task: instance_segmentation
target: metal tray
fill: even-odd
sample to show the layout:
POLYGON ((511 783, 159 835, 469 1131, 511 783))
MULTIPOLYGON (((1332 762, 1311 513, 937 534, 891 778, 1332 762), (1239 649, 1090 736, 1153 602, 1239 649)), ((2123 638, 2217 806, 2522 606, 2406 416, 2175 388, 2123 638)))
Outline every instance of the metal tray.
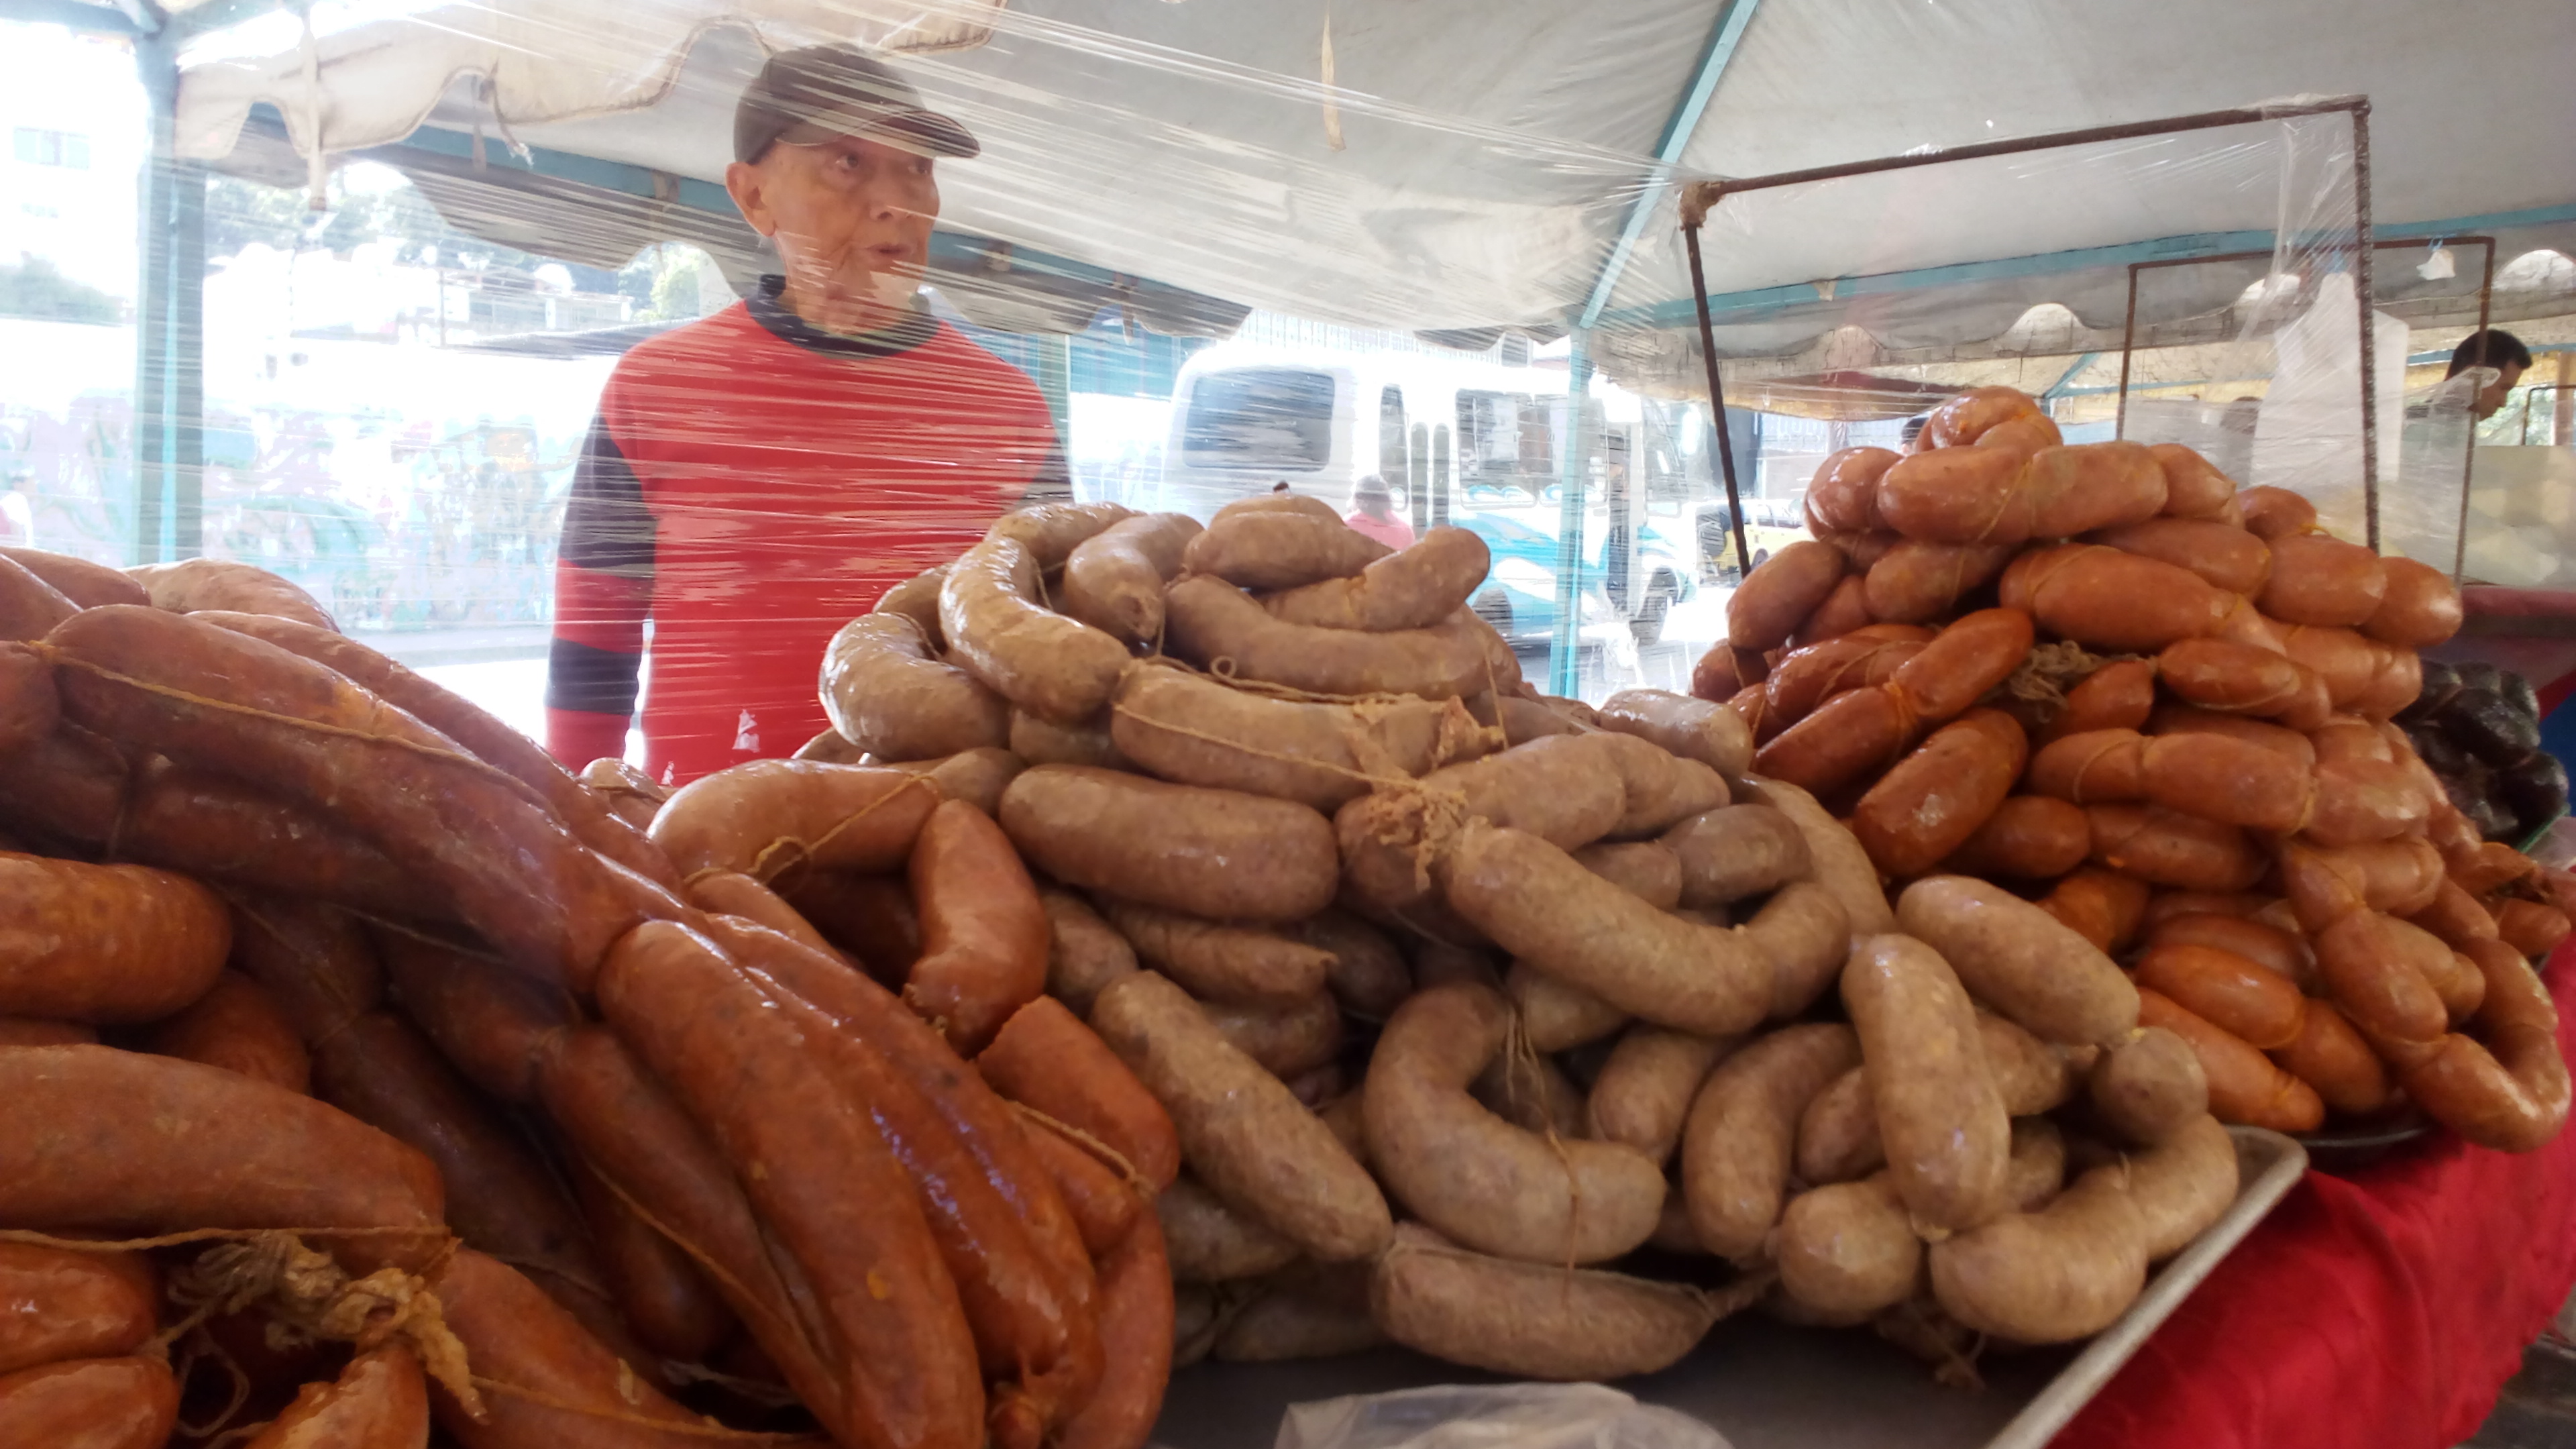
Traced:
MULTIPOLYGON (((1978 1365, 1987 1385, 1981 1392, 1936 1385, 1929 1367, 1863 1331, 1798 1329, 1750 1312, 1724 1321, 1692 1355, 1660 1374, 1620 1382, 1641 1400, 1684 1411, 1716 1427, 1736 1449, 2042 1449, 2306 1171, 2306 1152, 2289 1137, 2263 1129, 2231 1127, 2240 1158, 2239 1199, 2196 1242, 2157 1271, 2125 1317, 2083 1346, 1985 1355, 1978 1365)), ((1152 1443, 1165 1449, 1268 1449, 1289 1403, 1450 1383, 1501 1381, 1399 1349, 1332 1359, 1257 1365, 1203 1364, 1175 1374, 1152 1443)))

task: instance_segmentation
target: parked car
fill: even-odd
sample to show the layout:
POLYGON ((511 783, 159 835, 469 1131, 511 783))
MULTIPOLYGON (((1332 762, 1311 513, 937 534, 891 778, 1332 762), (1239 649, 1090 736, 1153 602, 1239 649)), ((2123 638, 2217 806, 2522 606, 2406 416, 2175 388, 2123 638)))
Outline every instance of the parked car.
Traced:
MULTIPOLYGON (((1756 569, 1776 551, 1809 537, 1804 527, 1803 492, 1788 498, 1744 498, 1745 542, 1756 569)), ((1722 498, 1697 507, 1695 528, 1698 556, 1697 576, 1702 583, 1740 582, 1741 572, 1728 507, 1722 498)))

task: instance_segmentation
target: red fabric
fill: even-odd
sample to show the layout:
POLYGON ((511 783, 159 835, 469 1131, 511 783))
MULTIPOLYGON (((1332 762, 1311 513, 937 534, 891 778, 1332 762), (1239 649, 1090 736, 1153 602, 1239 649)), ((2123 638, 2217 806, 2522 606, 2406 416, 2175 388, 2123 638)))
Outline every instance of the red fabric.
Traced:
MULTIPOLYGON (((649 774, 679 784, 749 758, 787 756, 827 726, 815 678, 829 638, 895 583, 959 555, 1060 463, 1052 417, 1034 383, 942 322, 919 345, 881 356, 828 354, 775 335, 741 304, 640 345, 621 359, 599 402, 599 423, 636 479, 651 522, 651 664, 641 712, 649 774)), ((641 621, 631 603, 622 615, 575 608, 557 636, 620 650, 641 621)))
MULTIPOLYGON (((2091 1405, 2054 1440, 2059 1449, 2348 1449, 2447 1449, 2470 1437, 2576 1282, 2576 1130, 2531 1155, 2506 1155, 2447 1139, 2340 1178, 2312 1172, 2184 1303, 2091 1405)), ((2548 974, 2562 1013, 2561 1050, 2576 1039, 2576 942, 2554 956, 2548 974)))
POLYGON ((628 717, 582 711, 548 708, 546 712, 546 743, 549 753, 568 769, 577 772, 593 760, 610 757, 623 759, 627 749, 628 717))

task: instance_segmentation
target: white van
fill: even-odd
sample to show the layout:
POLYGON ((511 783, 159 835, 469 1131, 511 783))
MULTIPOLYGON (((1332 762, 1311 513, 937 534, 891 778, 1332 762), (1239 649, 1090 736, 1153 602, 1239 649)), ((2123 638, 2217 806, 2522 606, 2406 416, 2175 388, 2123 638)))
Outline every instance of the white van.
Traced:
MULTIPOLYGON (((1495 557, 1492 576, 1472 602, 1505 636, 1536 643, 1554 630, 1562 496, 1562 449, 1568 434, 1565 371, 1430 354, 1360 353, 1228 343, 1200 351, 1185 364, 1175 385, 1158 507, 1206 518, 1231 501, 1287 487, 1348 511, 1353 485, 1364 476, 1379 476, 1416 531, 1452 523, 1477 530, 1495 557)), ((1656 640, 1668 610, 1698 587, 1689 463, 1668 404, 1653 403, 1596 379, 1586 409, 1598 444, 1588 450, 1582 603, 1585 622, 1626 620, 1642 643, 1656 640)))

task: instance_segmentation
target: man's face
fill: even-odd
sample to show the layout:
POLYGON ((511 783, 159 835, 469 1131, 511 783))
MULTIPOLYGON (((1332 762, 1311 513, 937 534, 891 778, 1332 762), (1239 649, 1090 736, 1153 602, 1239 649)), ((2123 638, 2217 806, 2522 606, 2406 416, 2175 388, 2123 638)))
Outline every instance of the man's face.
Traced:
POLYGON ((2474 415, 2477 420, 2483 421, 2501 410, 2508 399, 2509 392, 2519 381, 2525 370, 2521 364, 2508 362, 2502 365, 2498 380, 2480 391, 2475 400, 2474 415))
POLYGON ((931 156, 876 140, 848 135, 813 145, 776 144, 756 163, 731 165, 727 172, 727 187, 753 229, 774 240, 794 290, 828 302, 860 302, 890 310, 869 323, 880 326, 908 304, 923 275, 940 200, 931 156))

